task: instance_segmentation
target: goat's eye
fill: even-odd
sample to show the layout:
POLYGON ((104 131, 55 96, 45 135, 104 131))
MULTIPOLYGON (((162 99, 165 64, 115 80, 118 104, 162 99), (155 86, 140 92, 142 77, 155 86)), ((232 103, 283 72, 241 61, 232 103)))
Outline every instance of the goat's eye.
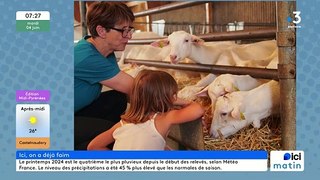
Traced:
POLYGON ((167 41, 167 45, 171 44, 170 43, 170 41, 167 41))
POLYGON ((228 114, 224 112, 225 113, 221 113, 221 116, 226 116, 228 114))
POLYGON ((185 42, 189 42, 190 41, 186 39, 185 42))

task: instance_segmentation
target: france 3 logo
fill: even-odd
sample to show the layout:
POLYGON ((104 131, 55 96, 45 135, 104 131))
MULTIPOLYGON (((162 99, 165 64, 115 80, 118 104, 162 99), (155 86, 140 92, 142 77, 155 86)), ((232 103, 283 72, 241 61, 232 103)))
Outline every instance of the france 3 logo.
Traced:
POLYGON ((293 11, 292 14, 293 14, 294 18, 290 17, 293 16, 291 15, 287 17, 287 22, 289 23, 288 28, 302 28, 300 27, 302 26, 298 25, 301 21, 302 20, 301 17, 301 11, 293 11))
POLYGON ((304 151, 271 151, 270 154, 270 171, 304 171, 304 151))

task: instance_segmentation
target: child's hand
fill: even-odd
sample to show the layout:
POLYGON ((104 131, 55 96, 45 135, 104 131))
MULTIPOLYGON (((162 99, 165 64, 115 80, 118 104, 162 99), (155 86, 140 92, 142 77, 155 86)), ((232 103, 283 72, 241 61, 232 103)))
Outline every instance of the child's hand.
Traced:
POLYGON ((183 106, 183 107, 188 105, 192 102, 179 98, 178 98, 172 103, 175 105, 179 106, 183 106))

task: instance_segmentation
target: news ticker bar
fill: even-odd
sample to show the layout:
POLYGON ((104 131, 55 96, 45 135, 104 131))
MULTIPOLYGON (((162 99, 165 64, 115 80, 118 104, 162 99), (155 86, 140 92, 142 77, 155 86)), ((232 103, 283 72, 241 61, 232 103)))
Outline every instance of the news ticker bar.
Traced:
POLYGON ((122 171, 126 172, 133 171, 267 171, 267 151, 17 151, 16 156, 16 171, 32 172, 45 171, 118 171, 122 171))
POLYGON ((16 151, 16 159, 267 159, 268 155, 268 151, 16 151))

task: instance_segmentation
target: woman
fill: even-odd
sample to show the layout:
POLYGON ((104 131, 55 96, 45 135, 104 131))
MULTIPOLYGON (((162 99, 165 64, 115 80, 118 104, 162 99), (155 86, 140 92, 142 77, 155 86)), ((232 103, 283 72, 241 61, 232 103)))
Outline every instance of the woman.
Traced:
POLYGON ((75 130, 75 149, 85 149, 90 140, 100 133, 107 129, 120 120, 120 115, 126 110, 127 99, 126 95, 130 92, 133 82, 133 77, 119 70, 114 51, 123 51, 134 30, 132 24, 134 20, 134 16, 131 10, 125 4, 118 2, 95 2, 88 7, 87 18, 87 26, 90 32, 91 36, 86 36, 78 42, 74 49, 75 66, 74 73, 74 96, 75 102, 74 106, 75 112, 75 120, 74 124, 75 130), (101 93, 102 85, 104 85, 114 90, 101 93))

